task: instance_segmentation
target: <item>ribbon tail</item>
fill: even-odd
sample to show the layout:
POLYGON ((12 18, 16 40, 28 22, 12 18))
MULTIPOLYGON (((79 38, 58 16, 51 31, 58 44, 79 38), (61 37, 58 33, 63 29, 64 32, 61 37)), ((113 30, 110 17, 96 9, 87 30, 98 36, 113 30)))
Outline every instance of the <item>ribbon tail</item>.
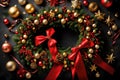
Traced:
POLYGON ((57 80, 57 78, 61 72, 63 67, 63 65, 61 64, 54 64, 48 75, 45 80, 57 80))
POLYGON ((78 52, 75 63, 76 63, 75 66, 77 75, 78 75, 79 80, 88 80, 88 79, 85 67, 84 63, 82 59, 82 56, 80 52, 78 52))
POLYGON ((52 54, 52 59, 55 60, 56 58, 56 56, 58 52, 56 45, 57 42, 55 41, 57 40, 51 39, 48 41, 48 45, 51 56, 52 54))
POLYGON ((107 72, 111 75, 113 75, 115 71, 114 68, 113 68, 105 62, 103 61, 99 55, 96 55, 94 60, 93 63, 94 63, 101 68, 107 72))

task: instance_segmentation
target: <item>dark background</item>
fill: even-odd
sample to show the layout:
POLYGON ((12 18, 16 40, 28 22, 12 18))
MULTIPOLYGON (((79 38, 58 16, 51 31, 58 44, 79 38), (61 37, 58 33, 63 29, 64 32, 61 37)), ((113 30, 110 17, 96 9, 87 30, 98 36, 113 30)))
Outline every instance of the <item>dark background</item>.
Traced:
MULTIPOLYGON (((104 41, 106 41, 104 47, 106 49, 104 49, 106 53, 109 52, 111 47, 115 48, 113 49, 115 50, 114 54, 116 58, 112 65, 115 69, 115 74, 112 76, 102 70, 101 71, 102 75, 101 73, 101 78, 98 78, 98 79, 93 76, 95 75, 88 75, 89 79, 90 80, 120 80, 120 40, 118 37, 116 44, 113 46, 111 44, 111 38, 109 38, 106 34, 108 29, 104 23, 100 22, 99 23, 99 24, 102 29, 103 36, 104 41)), ((8 40, 12 45, 13 46, 15 45, 13 41, 12 40, 13 33, 9 32, 8 28, 3 22, 3 18, 6 17, 10 20, 11 23, 13 20, 8 14, 8 8, 9 10, 10 6, 17 5, 20 10, 22 13, 24 10, 24 6, 19 5, 17 1, 18 0, 11 0, 9 6, 4 8, 0 7, 0 47, 2 46, 2 45, 6 39, 5 39, 3 35, 6 33, 9 34, 9 38, 8 40)), ((17 78, 16 72, 8 72, 5 67, 5 66, 7 62, 7 61, 12 60, 12 59, 9 54, 13 54, 14 52, 12 51, 11 53, 7 54, 3 53, 1 49, 1 48, 0 49, 0 80, 20 80, 18 79, 17 78)), ((120 14, 119 5, 120 5, 120 1, 118 0, 113 0, 113 4, 110 8, 106 8, 104 7, 100 4, 100 0, 89 0, 89 2, 93 1, 97 2, 100 8, 99 9, 107 14, 108 14, 109 12, 113 19, 114 18, 116 23, 118 26, 119 29, 120 27, 120 18, 118 17, 119 18, 114 17, 114 15, 117 11, 119 15, 120 14)), ((71 75, 70 72, 62 72, 59 79, 64 80, 69 80, 71 79, 71 75)), ((47 3, 42 4, 44 5, 39 6, 34 3, 33 0, 27 0, 28 3, 31 3, 35 6, 36 10, 37 11, 39 11, 41 8, 46 7, 47 9, 47 3)), ((69 32, 65 32, 68 33, 68 35, 63 35, 67 37, 62 37, 68 41, 67 44, 72 42, 73 41, 72 45, 74 44, 75 38, 74 40, 74 35, 72 35, 72 39, 69 35, 69 32), (68 39, 70 38, 71 40, 68 39)), ((40 74, 40 75, 37 74, 32 77, 31 80, 44 80, 38 77, 40 77, 44 78, 46 76, 45 72, 44 74, 40 74)), ((69 8, 71 4, 70 0, 67 1, 67 5, 69 8)), ((21 12, 21 17, 25 18, 24 17, 28 16, 28 14, 27 14, 23 16, 21 12)), ((87 8, 85 7, 84 7, 87 12, 91 14, 87 8)), ((65 44, 67 43, 62 43, 65 44)), ((16 54, 15 56, 17 56, 16 54)), ((77 78, 75 79, 77 80, 77 78)))

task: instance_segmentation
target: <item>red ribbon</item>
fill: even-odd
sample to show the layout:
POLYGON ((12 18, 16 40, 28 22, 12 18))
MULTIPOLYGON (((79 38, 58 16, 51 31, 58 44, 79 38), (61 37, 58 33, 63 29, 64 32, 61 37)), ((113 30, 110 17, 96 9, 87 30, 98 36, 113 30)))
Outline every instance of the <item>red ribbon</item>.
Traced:
POLYGON ((40 35, 35 37, 35 45, 37 46, 41 44, 48 39, 48 45, 50 52, 52 56, 52 59, 55 60, 58 50, 57 52, 56 42, 57 44, 56 40, 51 38, 51 37, 55 32, 56 31, 52 28, 51 28, 47 30, 46 31, 46 35, 48 36, 40 35))
POLYGON ((75 72, 78 76, 79 80, 88 80, 86 71, 83 60, 82 61, 82 56, 80 50, 80 49, 89 47, 93 47, 94 45, 95 44, 91 41, 86 40, 88 39, 83 39, 80 45, 76 47, 72 48, 72 52, 68 57, 69 59, 75 62, 74 66, 71 67, 72 73, 72 79, 74 80, 75 72))
POLYGON ((50 0, 50 6, 54 6, 53 7, 57 5, 58 4, 58 0, 50 0))
POLYGON ((94 63, 101 68, 107 72, 111 75, 113 75, 115 71, 114 69, 101 59, 101 58, 97 53, 96 56, 94 58, 93 63, 94 63))

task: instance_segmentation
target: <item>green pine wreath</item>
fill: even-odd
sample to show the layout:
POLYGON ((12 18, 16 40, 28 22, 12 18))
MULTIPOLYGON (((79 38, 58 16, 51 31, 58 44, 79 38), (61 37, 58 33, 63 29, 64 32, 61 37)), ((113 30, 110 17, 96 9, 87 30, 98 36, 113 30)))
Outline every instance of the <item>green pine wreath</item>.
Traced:
MULTIPOLYGON (((20 57, 21 61, 24 61, 25 65, 27 65, 28 69, 23 68, 23 67, 19 69, 17 73, 19 77, 24 78, 26 74, 27 73, 34 74, 38 72, 40 72, 44 73, 45 69, 49 71, 48 75, 46 76, 46 80, 56 80, 59 75, 61 72, 61 70, 71 70, 72 74, 72 78, 74 79, 75 74, 77 75, 80 80, 87 80, 87 73, 95 72, 96 73, 96 77, 100 77, 100 76, 98 72, 100 71, 96 70, 96 66, 98 66, 111 74, 113 74, 114 70, 101 59, 100 56, 103 42, 101 41, 100 34, 101 33, 96 20, 94 16, 93 15, 91 16, 86 13, 85 13, 83 9, 76 9, 58 8, 55 8, 51 9, 45 9, 41 10, 39 13, 34 14, 23 20, 22 20, 21 24, 19 24, 17 31, 18 31, 14 36, 14 40, 16 43, 16 47, 15 45, 14 50, 20 57), (57 40, 54 38, 55 32, 57 28, 63 28, 67 29, 67 28, 78 33, 79 33, 77 42, 76 43, 74 47, 65 48, 58 46, 61 44, 57 44, 57 40), (112 71, 111 73, 108 71, 100 64, 98 64, 102 62, 109 67, 112 71), (35 73, 30 72, 30 71, 34 71, 35 69, 35 73), (79 72, 79 71, 83 71, 84 72, 79 72)), ((32 77, 28 77, 26 78, 30 78, 32 77)))

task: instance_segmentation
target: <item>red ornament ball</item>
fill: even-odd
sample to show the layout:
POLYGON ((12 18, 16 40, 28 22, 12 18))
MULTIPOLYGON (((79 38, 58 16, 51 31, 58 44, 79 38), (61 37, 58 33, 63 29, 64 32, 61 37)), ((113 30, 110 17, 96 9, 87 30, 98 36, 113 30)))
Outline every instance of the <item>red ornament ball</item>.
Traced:
POLYGON ((5 41, 2 46, 2 50, 4 53, 8 53, 11 52, 12 48, 11 44, 6 41, 5 41))
POLYGON ((105 7, 108 8, 112 6, 113 2, 113 0, 101 0, 101 4, 105 7))
POLYGON ((9 20, 6 18, 5 17, 3 21, 5 25, 8 25, 9 24, 9 20))
POLYGON ((43 66, 43 65, 42 61, 39 61, 38 64, 39 66, 43 66))
POLYGON ((83 0, 83 4, 84 6, 88 6, 88 1, 87 0, 83 0))

